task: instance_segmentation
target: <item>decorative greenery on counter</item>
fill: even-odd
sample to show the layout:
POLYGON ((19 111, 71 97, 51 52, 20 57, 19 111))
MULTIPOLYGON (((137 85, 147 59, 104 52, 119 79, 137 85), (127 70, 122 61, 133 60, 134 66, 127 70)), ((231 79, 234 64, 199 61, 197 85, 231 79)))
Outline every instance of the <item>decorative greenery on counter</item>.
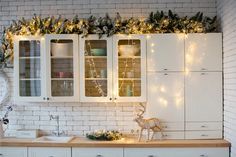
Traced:
POLYGON ((108 141, 120 140, 122 138, 122 134, 118 131, 109 131, 99 130, 101 131, 97 131, 87 134, 86 135, 87 138, 93 140, 108 141))
POLYGON ((6 63, 8 59, 13 59, 13 35, 33 35, 56 34, 82 34, 85 36, 89 34, 98 34, 100 38, 102 35, 111 36, 114 34, 137 34, 160 33, 199 33, 216 32, 216 17, 212 18, 204 16, 203 17, 203 13, 198 12, 197 14, 192 17, 180 17, 176 14, 169 10, 168 14, 165 14, 162 10, 161 12, 157 11, 156 13, 151 12, 148 18, 143 20, 134 18, 124 19, 117 12, 117 16, 114 18, 110 18, 108 14, 104 17, 97 18, 94 16, 92 16, 87 19, 79 19, 77 15, 72 19, 66 19, 61 17, 55 18, 54 16, 43 18, 39 16, 34 15, 32 18, 27 20, 23 18, 21 20, 15 21, 7 28, 5 28, 1 41, 0 58, 0 64, 6 63))

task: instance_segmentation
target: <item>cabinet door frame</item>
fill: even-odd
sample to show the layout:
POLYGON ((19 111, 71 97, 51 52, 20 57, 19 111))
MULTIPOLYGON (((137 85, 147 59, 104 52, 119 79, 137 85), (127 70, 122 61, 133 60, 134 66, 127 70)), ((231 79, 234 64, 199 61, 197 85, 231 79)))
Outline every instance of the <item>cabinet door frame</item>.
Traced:
POLYGON ((46 93, 45 89, 46 87, 46 74, 45 76, 46 70, 46 66, 45 55, 46 57, 45 50, 45 38, 41 36, 22 36, 18 35, 20 36, 14 36, 14 101, 33 102, 40 102, 45 101, 46 93), (20 73, 19 67, 20 69, 19 63, 20 59, 19 52, 20 48, 19 45, 20 41, 31 41, 34 40, 40 41, 40 64, 41 87, 41 96, 38 97, 34 96, 20 96, 20 91, 19 93, 20 88, 19 85, 20 87, 19 80, 20 82, 19 71, 20 73))
POLYGON ((146 66, 147 68, 146 61, 146 49, 147 51, 146 42, 146 35, 135 35, 137 34, 131 35, 127 35, 119 34, 113 36, 113 78, 113 86, 114 84, 113 92, 114 102, 146 102, 147 93, 146 92, 146 81, 147 77, 146 66), (118 44, 119 40, 140 40, 140 44, 141 48, 140 50, 141 60, 140 66, 141 64, 141 96, 131 97, 123 97, 119 96, 119 90, 118 92, 119 87, 118 64, 119 64, 118 59, 118 44))
POLYGON ((112 80, 113 66, 112 57, 113 59, 112 44, 112 37, 105 37, 99 38, 98 35, 89 35, 86 37, 85 37, 82 35, 79 36, 79 41, 80 67, 80 76, 81 74, 80 81, 80 101, 83 102, 111 102, 113 99, 113 94, 112 96, 113 89, 112 80), (107 96, 105 97, 86 97, 85 94, 85 66, 84 68, 85 62, 84 49, 86 40, 106 40, 107 48, 107 96))
POLYGON ((79 96, 78 98, 79 92, 79 65, 78 42, 78 35, 76 34, 47 34, 45 35, 46 49, 46 59, 45 57, 46 63, 46 86, 47 98, 49 98, 48 102, 78 102, 79 100, 79 96), (51 78, 51 55, 50 51, 51 47, 51 40, 56 40, 72 40, 73 42, 73 78, 74 84, 73 82, 74 95, 72 96, 52 96, 51 91, 52 93, 51 78))

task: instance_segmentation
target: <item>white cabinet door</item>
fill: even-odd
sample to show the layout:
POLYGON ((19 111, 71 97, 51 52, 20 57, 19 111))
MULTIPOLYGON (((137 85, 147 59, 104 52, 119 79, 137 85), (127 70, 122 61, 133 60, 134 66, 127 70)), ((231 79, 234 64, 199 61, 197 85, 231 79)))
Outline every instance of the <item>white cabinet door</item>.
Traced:
POLYGON ((203 121, 221 122, 222 120, 222 87, 222 73, 220 72, 190 72, 186 77, 186 89, 185 93, 186 115, 186 121, 189 122, 205 122, 203 121))
POLYGON ((74 34, 47 34, 45 35, 46 49, 46 58, 43 58, 47 61, 46 72, 45 74, 47 79, 46 84, 47 88, 45 89, 48 96, 46 97, 47 101, 58 102, 75 102, 79 100, 78 98, 79 92, 78 93, 79 85, 79 62, 78 55, 79 57, 78 50, 78 35, 74 34))
POLYGON ((0 147, 0 157, 27 157, 27 148, 25 147, 0 147))
POLYGON ((193 71, 200 71, 204 70, 209 71, 222 71, 222 34, 220 33, 212 33, 202 34, 197 33, 193 34, 188 34, 185 41, 185 52, 186 70, 193 71))
POLYGON ((184 149, 183 147, 182 151, 184 152, 184 156, 182 157, 229 157, 229 148, 186 148, 184 149))
POLYGON ((62 148, 56 147, 58 148, 54 147, 53 148, 51 147, 29 147, 28 150, 28 157, 71 157, 71 148, 62 148))
POLYGON ((150 117, 155 117, 159 118, 162 122, 176 122, 180 123, 182 129, 184 129, 184 74, 182 73, 162 73, 148 72, 148 80, 147 87, 148 91, 147 110, 147 116, 150 117))
POLYGON ((15 101, 36 102, 41 101, 45 101, 46 93, 45 94, 46 82, 46 71, 45 50, 43 37, 39 36, 14 36, 14 99, 15 101))
POLYGON ((148 66, 147 67, 147 71, 184 71, 184 41, 185 35, 183 34, 158 34, 154 35, 151 35, 149 39, 147 39, 147 62, 148 66))
POLYGON ((114 69, 113 76, 113 82, 114 80, 113 87, 114 101, 121 102, 146 102, 146 40, 145 35, 113 35, 113 71, 114 69))
POLYGON ((123 148, 72 148, 72 157, 123 157, 123 148))
POLYGON ((109 102, 113 101, 112 88, 112 76, 113 72, 112 59, 112 37, 108 38, 104 37, 105 38, 100 38, 96 35, 90 35, 86 37, 84 37, 80 36, 80 92, 80 100, 83 102, 109 102))

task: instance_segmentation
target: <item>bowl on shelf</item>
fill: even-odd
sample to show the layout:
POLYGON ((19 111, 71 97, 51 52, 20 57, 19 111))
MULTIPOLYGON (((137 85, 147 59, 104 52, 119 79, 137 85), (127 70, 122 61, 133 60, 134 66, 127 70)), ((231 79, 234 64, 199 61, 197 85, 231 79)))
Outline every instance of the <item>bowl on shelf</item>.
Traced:
POLYGON ((140 48, 136 45, 119 45, 119 54, 120 56, 129 57, 135 56, 140 50, 140 48))
POLYGON ((51 42, 51 52, 52 56, 61 57, 72 56, 73 54, 73 43, 71 42, 51 42))
POLYGON ((95 49, 91 49, 91 54, 94 56, 106 56, 106 50, 101 48, 97 48, 95 49))

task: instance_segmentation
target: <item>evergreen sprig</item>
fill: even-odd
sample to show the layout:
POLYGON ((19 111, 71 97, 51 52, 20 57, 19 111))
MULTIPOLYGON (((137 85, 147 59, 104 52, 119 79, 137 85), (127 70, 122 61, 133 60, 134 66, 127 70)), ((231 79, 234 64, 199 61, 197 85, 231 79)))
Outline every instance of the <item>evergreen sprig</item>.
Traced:
POLYGON ((81 34, 86 37, 89 34, 98 34, 100 38, 104 35, 108 36, 112 36, 114 34, 137 34, 160 33, 199 33, 216 32, 216 17, 211 18, 203 15, 203 13, 199 12, 195 15, 191 17, 180 17, 176 14, 169 10, 167 14, 162 11, 156 11, 155 13, 151 12, 148 18, 144 20, 136 19, 135 18, 123 19, 118 12, 115 18, 111 18, 107 13, 105 17, 99 17, 91 16, 86 19, 79 19, 77 15, 71 19, 65 19, 60 16, 56 18, 54 16, 43 18, 39 16, 35 15, 30 19, 22 19, 17 21, 13 21, 9 27, 4 29, 3 35, 1 39, 0 58, 0 63, 6 63, 8 59, 13 59, 13 35, 33 35, 56 34, 81 34))

